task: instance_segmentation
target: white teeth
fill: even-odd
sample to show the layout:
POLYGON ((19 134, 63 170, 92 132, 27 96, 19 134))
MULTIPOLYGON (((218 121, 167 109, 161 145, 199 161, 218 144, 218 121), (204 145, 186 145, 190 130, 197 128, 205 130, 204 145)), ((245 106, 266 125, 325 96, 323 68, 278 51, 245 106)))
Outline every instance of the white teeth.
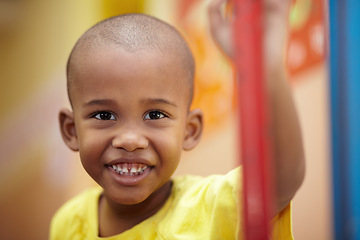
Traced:
POLYGON ((130 170, 129 167, 132 165, 128 164, 120 164, 118 165, 112 165, 112 168, 117 172, 122 175, 132 176, 134 175, 138 175, 142 173, 146 168, 147 170, 147 166, 137 166, 139 167, 132 166, 130 170))

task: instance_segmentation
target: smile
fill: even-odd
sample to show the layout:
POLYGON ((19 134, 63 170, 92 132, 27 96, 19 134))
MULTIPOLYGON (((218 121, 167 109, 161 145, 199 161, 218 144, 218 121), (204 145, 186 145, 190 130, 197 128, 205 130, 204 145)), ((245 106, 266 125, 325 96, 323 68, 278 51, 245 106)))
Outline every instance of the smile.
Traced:
POLYGON ((139 163, 124 163, 120 164, 112 165, 112 167, 115 171, 121 175, 130 176, 134 176, 139 175, 145 171, 148 167, 149 166, 139 163))

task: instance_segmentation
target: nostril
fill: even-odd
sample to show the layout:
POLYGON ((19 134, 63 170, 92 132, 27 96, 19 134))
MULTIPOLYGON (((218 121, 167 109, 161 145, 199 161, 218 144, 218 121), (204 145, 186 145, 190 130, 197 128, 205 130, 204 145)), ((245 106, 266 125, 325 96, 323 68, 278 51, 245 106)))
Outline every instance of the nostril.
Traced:
POLYGON ((148 147, 148 142, 146 138, 141 135, 132 133, 127 133, 129 134, 125 134, 114 137, 114 139, 112 141, 112 147, 125 150, 129 152, 131 152, 137 149, 144 149, 148 147))

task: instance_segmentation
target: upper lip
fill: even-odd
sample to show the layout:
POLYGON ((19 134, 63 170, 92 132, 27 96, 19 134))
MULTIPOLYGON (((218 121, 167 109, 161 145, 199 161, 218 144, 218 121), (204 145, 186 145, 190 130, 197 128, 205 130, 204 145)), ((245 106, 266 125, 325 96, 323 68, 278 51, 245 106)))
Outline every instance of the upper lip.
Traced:
POLYGON ((113 160, 106 164, 107 165, 115 165, 123 163, 131 164, 135 163, 139 163, 150 166, 154 165, 148 160, 143 158, 118 158, 114 160, 113 160))

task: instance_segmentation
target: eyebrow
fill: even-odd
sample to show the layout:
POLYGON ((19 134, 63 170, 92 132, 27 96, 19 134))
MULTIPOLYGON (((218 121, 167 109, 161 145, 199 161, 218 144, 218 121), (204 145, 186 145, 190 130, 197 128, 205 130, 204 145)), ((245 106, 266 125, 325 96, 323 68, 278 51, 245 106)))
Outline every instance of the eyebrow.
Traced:
MULTIPOLYGON (((178 106, 174 103, 172 103, 172 102, 162 98, 146 98, 148 99, 144 99, 140 102, 142 102, 146 104, 165 104, 170 105, 176 107, 178 106)), ((96 100, 92 100, 84 104, 86 106, 100 105, 101 106, 107 105, 114 104, 114 101, 110 99, 94 99, 96 100)))
POLYGON ((84 104, 86 106, 100 105, 100 106, 112 104, 115 102, 109 99, 94 99, 96 100, 92 100, 84 104))
POLYGON ((143 99, 142 102, 146 104, 165 104, 170 105, 176 107, 178 106, 174 103, 168 100, 161 98, 146 98, 148 99, 143 99))

